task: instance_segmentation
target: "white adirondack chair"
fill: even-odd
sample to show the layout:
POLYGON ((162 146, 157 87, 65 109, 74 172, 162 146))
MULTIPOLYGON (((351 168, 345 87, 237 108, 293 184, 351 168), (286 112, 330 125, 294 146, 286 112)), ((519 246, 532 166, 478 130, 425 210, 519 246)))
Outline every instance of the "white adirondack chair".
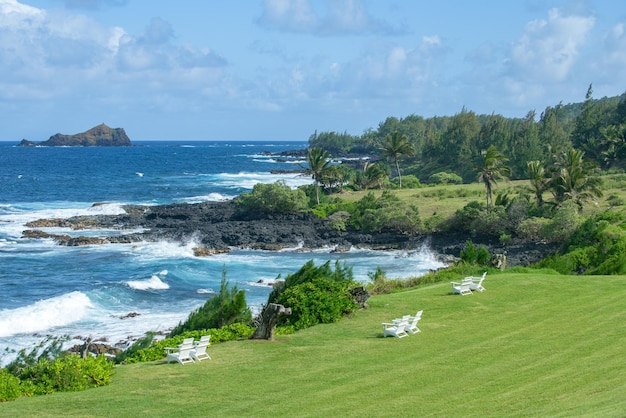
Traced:
POLYGON ((421 320, 423 310, 421 310, 417 312, 415 316, 410 316, 409 319, 408 323, 405 327, 405 331, 406 331, 411 334, 414 334, 422 331, 417 327, 417 323, 421 320))
POLYGON ((191 357, 195 360, 199 362, 206 359, 211 359, 210 355, 206 352, 207 349, 210 344, 208 341, 202 341, 197 343, 196 343, 190 353, 191 357))
POLYGON ((457 282, 450 282, 452 287, 452 293, 455 294, 459 294, 463 296, 463 295, 472 294, 471 287, 472 283, 471 279, 466 278, 461 281, 461 283, 457 282))
POLYGON ((168 364, 172 361, 175 361, 181 364, 193 363, 194 361, 191 355, 192 350, 194 349, 193 344, 180 344, 177 348, 165 347, 167 354, 166 360, 168 364))
POLYGON ((483 282, 486 277, 487 272, 484 272, 482 276, 480 277, 469 277, 469 280, 470 278, 472 282, 469 289, 473 290, 477 290, 481 292, 485 290, 485 289, 482 285, 483 282))
POLYGON ((393 336, 398 338, 402 338, 408 336, 408 335, 405 329, 409 322, 402 320, 398 321, 395 321, 391 323, 382 323, 383 329, 383 337, 389 336, 393 336))

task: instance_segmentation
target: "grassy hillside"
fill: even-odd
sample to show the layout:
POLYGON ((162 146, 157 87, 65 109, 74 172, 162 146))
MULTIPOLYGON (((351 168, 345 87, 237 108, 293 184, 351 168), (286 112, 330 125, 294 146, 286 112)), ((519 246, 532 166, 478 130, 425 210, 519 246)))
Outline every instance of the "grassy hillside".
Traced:
POLYGON ((253 416, 604 416, 626 416, 626 315, 624 308, 626 289, 624 276, 561 276, 538 273, 487 275, 485 292, 466 296, 451 295, 448 283, 421 287, 400 293, 371 297, 370 307, 336 324, 319 326, 291 335, 277 337, 277 341, 242 341, 219 344, 210 348, 211 360, 184 366, 159 361, 118 367, 113 383, 106 387, 73 393, 59 393, 0 404, 0 416, 253 416), (380 322, 424 309, 420 333, 403 339, 383 338, 380 322))
MULTIPOLYGON (((485 186, 481 183, 475 182, 470 184, 454 185, 437 185, 414 189, 405 189, 393 190, 394 194, 419 206, 420 216, 424 218, 437 214, 445 218, 453 215, 455 211, 461 209, 471 201, 485 202, 485 186)), ((596 211, 603 210, 616 206, 616 203, 621 202, 622 209, 626 203, 626 174, 614 174, 602 176, 604 196, 595 203, 589 202, 585 207, 584 214, 588 215, 596 211)), ((518 180, 514 181, 500 181, 493 191, 494 197, 498 194, 507 194, 511 197, 521 194, 533 195, 528 189, 530 184, 528 180, 518 180)), ((370 191, 361 191, 357 192, 343 192, 340 197, 349 201, 358 201, 370 191)), ((552 195, 546 192, 543 199, 547 201, 552 200, 552 195)), ((377 196, 381 196, 382 190, 369 190, 377 196)))

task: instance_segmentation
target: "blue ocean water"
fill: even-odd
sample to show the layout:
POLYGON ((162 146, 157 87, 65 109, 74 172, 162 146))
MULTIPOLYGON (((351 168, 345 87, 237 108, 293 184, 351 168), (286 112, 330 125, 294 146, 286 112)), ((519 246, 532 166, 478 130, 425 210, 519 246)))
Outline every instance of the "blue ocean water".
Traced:
MULTIPOLYGON (((277 276, 291 274, 311 258, 318 263, 340 260, 353 267, 355 277, 364 282, 368 280, 368 273, 381 266, 390 277, 418 276, 441 265, 427 249, 410 252, 382 252, 355 250, 345 253, 331 253, 332 248, 307 253, 297 248, 278 252, 238 249, 226 254, 200 258, 193 255, 194 242, 166 242, 63 247, 48 239, 24 239, 22 233, 27 222, 42 218, 64 218, 82 214, 123 213, 123 204, 159 204, 224 200, 251 190, 255 183, 271 183, 280 180, 293 187, 312 182, 311 178, 292 174, 272 174, 271 170, 294 170, 304 161, 278 159, 266 153, 306 148, 307 142, 265 142, 143 141, 128 147, 99 148, 55 147, 17 147, 16 143, 0 142, 0 349, 14 350, 31 347, 47 335, 101 338, 113 343, 138 337, 147 331, 167 331, 210 297, 219 286, 224 269, 229 283, 247 291, 247 300, 253 311, 258 311, 266 299, 277 276), (130 313, 140 314, 134 317, 124 318, 130 313)), ((59 228, 47 228, 47 232, 74 235, 109 235, 120 231, 75 231, 59 228)), ((9 361, 12 355, 5 355, 3 361, 9 361)))

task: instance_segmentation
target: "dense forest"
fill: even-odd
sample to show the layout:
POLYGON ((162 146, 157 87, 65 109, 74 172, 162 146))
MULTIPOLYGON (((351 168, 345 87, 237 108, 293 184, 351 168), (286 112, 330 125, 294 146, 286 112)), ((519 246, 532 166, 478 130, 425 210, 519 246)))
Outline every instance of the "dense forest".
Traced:
POLYGON ((625 135, 626 127, 626 93, 619 96, 594 99, 591 84, 583 102, 548 107, 538 116, 534 109, 529 111, 524 118, 507 118, 497 114, 479 115, 464 108, 456 115, 425 118, 417 115, 410 115, 403 118, 389 117, 375 129, 369 129, 359 136, 333 132, 314 132, 309 139, 310 147, 320 148, 333 157, 342 157, 370 155, 373 162, 380 160, 382 170, 392 177, 411 174, 423 183, 441 182, 441 179, 460 179, 464 183, 476 181, 476 168, 490 147, 506 158, 510 179, 528 179, 532 178, 531 161, 549 166, 573 149, 584 155, 585 160, 596 165, 599 169, 620 172, 624 170, 626 151, 625 135))

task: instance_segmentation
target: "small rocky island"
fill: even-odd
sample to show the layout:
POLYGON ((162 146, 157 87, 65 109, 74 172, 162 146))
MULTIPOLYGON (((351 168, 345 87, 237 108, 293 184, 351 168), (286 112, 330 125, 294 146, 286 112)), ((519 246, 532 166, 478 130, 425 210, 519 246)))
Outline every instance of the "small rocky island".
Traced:
POLYGON ((34 142, 24 139, 20 142, 19 146, 80 146, 84 147, 89 146, 106 147, 131 146, 131 142, 123 128, 111 128, 105 124, 101 124, 92 128, 85 132, 72 135, 67 135, 58 133, 50 137, 48 140, 40 142, 34 142))

